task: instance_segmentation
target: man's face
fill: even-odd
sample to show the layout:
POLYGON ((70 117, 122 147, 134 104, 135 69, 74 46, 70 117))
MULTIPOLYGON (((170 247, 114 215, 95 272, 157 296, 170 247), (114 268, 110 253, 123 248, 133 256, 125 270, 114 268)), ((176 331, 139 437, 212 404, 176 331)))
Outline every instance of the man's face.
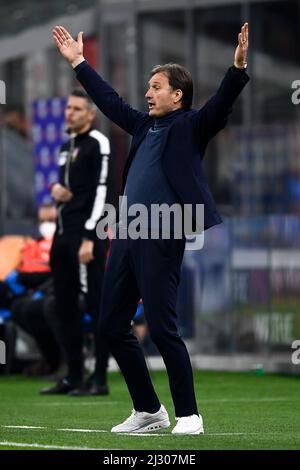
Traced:
POLYGON ((81 133, 85 132, 90 128, 95 117, 95 111, 89 108, 88 102, 85 98, 81 97, 73 96, 69 96, 65 110, 65 117, 68 129, 73 132, 77 133, 81 133))
POLYGON ((43 239, 48 240, 52 240, 56 229, 56 220, 57 214, 56 207, 54 206, 43 206, 39 208, 38 216, 39 228, 40 235, 41 235, 43 239))
POLYGON ((181 90, 174 90, 170 87, 169 83, 169 79, 165 73, 159 72, 152 76, 149 82, 149 87, 145 95, 148 102, 149 108, 149 115, 156 118, 161 117, 168 113, 177 109, 181 108, 181 100, 182 94, 181 90))

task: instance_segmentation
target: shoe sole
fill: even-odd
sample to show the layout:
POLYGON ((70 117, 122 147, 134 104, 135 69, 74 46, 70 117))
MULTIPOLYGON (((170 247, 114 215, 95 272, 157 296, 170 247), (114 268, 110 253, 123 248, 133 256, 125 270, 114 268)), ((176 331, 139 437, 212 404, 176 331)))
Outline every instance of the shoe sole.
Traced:
POLYGON ((153 432, 164 428, 168 428, 170 425, 170 421, 163 420, 165 421, 160 421, 152 423, 148 425, 138 429, 132 430, 126 429, 128 430, 111 430, 111 432, 118 433, 136 433, 134 434, 153 432))
POLYGON ((172 430, 172 434, 175 435, 179 435, 177 436, 184 435, 195 435, 204 434, 204 430, 202 429, 199 430, 191 432, 181 432, 183 433, 173 432, 172 430))

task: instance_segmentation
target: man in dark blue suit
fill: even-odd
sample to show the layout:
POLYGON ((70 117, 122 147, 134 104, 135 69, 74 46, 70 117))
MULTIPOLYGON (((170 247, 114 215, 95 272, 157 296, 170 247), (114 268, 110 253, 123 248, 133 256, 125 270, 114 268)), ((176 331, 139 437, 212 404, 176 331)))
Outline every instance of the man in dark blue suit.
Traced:
MULTIPOLYGON (((145 95, 149 105, 149 113, 142 113, 132 108, 88 65, 83 56, 82 31, 75 41, 66 29, 60 26, 54 28, 53 37, 60 52, 75 70, 78 79, 100 110, 109 118, 132 136, 132 144, 123 175, 123 189, 129 206, 139 203, 151 211, 155 204, 190 206, 194 224, 199 225, 197 218, 197 205, 204 205, 204 230, 221 222, 201 166, 201 162, 208 142, 226 123, 234 102, 250 78, 245 72, 248 46, 248 24, 244 23, 240 33, 234 57, 234 65, 230 67, 215 95, 199 110, 192 109, 193 83, 189 71, 177 64, 167 64, 155 67, 150 74, 149 87, 145 95)), ((112 428, 112 432, 148 432, 170 426, 168 414, 155 393, 141 348, 131 329, 131 323, 139 299, 143 298, 145 314, 152 339, 156 344, 165 362, 177 419, 173 434, 199 434, 204 432, 203 421, 197 409, 191 364, 187 350, 179 334, 175 309, 180 270, 185 247, 185 236, 164 238, 162 234, 156 239, 132 238, 128 232, 126 237, 120 237, 113 240, 104 281, 100 328, 108 340, 112 351, 125 378, 134 406, 132 414, 122 423, 112 428)), ((119 228, 122 228, 122 210, 119 228)), ((175 230, 171 224, 171 234, 175 230)))

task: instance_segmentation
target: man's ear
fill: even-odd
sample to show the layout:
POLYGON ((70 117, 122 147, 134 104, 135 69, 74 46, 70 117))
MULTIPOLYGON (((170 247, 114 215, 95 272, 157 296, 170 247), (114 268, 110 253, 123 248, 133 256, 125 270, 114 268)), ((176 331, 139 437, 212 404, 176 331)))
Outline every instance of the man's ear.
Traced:
POLYGON ((90 113, 92 121, 94 121, 96 117, 97 111, 96 109, 92 109, 91 111, 90 109, 90 113))
POLYGON ((175 94, 174 103, 179 103, 177 102, 181 101, 183 94, 181 89, 177 89, 176 91, 175 89, 175 94))

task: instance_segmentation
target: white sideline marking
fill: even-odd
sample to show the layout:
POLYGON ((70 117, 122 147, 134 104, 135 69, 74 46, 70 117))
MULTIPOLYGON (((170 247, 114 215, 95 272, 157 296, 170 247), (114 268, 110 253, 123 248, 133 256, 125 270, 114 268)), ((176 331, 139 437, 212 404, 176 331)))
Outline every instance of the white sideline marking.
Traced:
POLYGON ((29 426, 13 425, 1 425, 1 427, 5 428, 22 429, 46 429, 46 427, 42 426, 29 426))
POLYGON ((155 433, 137 433, 131 432, 133 433, 128 433, 122 432, 124 433, 115 433, 119 436, 126 436, 143 437, 147 437, 160 436, 169 437, 173 437, 175 436, 171 434, 155 433))
POLYGON ((252 433, 242 432, 240 433, 206 433, 203 435, 210 436, 235 436, 250 435, 258 434, 256 433, 252 433))
MULTIPOLYGON (((93 405, 91 406, 108 405, 114 405, 124 403, 120 401, 102 401, 100 400, 96 402, 79 402, 81 401, 73 402, 52 402, 46 403, 48 402, 38 403, 33 404, 36 406, 40 406, 44 407, 49 406, 64 406, 68 405, 75 406, 88 406, 93 405)), ((78 400, 78 397, 76 397, 76 400, 78 400)))
POLYGON ((23 447, 29 447, 36 448, 51 449, 72 450, 106 450, 108 449, 96 448, 81 447, 69 446, 49 445, 40 444, 34 443, 19 443, 15 442, 3 441, 4 442, 0 442, 0 446, 4 446, 23 447))
MULTIPOLYGON (((110 431, 105 430, 95 429, 65 428, 53 429, 53 428, 38 426, 25 426, 1 425, 2 428, 29 429, 48 429, 53 431, 70 432, 93 433, 107 433, 110 431)), ((158 436, 171 437, 177 437, 176 435, 165 433, 118 433, 119 436, 126 435, 124 436, 147 437, 154 437, 158 436)), ((203 435, 208 436, 240 436, 244 435, 255 434, 256 433, 246 433, 242 432, 238 433, 231 432, 233 433, 207 433, 203 435)))
MULTIPOLYGON (((163 433, 118 433, 119 436, 126 435, 124 436, 147 437, 157 436, 164 437, 173 437, 175 438, 189 436, 189 437, 193 435, 179 435, 163 433)), ((256 433, 206 433, 198 435, 197 436, 197 437, 202 436, 238 436, 243 435, 258 434, 256 433)))
POLYGON ((103 430, 97 429, 99 430, 87 429, 82 429, 64 428, 54 429, 50 427, 40 426, 33 426, 5 425, 1 425, 0 427, 4 428, 19 429, 25 429, 23 430, 32 429, 48 429, 52 431, 74 432, 93 433, 107 433, 108 431, 107 430, 103 430))
POLYGON ((101 430, 83 429, 75 429, 63 428, 61 429, 55 429, 55 431, 75 432, 92 433, 106 433, 109 431, 105 430, 101 430))

